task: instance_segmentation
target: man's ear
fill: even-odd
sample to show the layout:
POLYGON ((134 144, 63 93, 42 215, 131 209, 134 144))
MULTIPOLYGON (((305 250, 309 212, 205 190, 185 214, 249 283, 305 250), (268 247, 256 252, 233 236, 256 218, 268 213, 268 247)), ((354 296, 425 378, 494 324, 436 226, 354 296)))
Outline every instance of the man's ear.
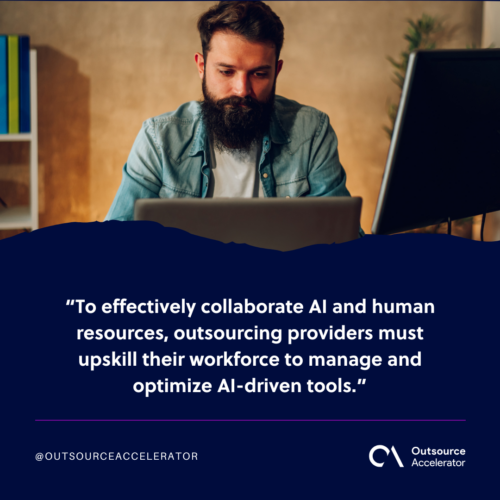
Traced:
POLYGON ((278 76, 283 66, 283 60, 279 60, 277 64, 276 73, 276 77, 278 76))
POLYGON ((205 63, 203 55, 200 53, 195 53, 194 57, 197 67, 200 78, 201 79, 203 79, 205 67, 205 63))

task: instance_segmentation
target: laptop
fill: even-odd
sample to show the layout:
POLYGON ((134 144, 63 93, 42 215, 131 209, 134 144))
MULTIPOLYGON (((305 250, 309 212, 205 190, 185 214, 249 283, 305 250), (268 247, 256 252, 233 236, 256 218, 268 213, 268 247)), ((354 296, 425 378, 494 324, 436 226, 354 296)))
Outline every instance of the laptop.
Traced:
POLYGON ((185 198, 163 199, 139 199, 135 201, 134 220, 158 222, 164 226, 181 229, 192 234, 227 243, 242 243, 257 247, 282 251, 289 251, 317 244, 344 243, 358 238, 359 233, 362 199, 358 197, 310 197, 289 199, 279 198, 215 198, 201 199, 185 198))

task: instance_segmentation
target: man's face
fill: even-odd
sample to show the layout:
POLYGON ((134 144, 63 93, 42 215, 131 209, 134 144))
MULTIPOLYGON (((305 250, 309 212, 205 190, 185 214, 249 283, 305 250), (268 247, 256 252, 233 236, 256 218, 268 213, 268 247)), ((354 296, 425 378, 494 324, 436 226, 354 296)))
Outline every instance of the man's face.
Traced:
POLYGON ((216 32, 212 37, 210 44, 211 49, 205 62, 201 54, 196 54, 195 58, 201 79, 205 78, 207 91, 217 100, 234 96, 243 97, 249 96, 261 102, 266 102, 272 92, 277 74, 280 72, 283 62, 279 61, 276 67, 276 55, 274 46, 266 44, 250 42, 244 38, 231 32, 216 32))
POLYGON ((246 150, 263 135, 269 124, 273 104, 276 78, 282 66, 282 61, 276 62, 275 48, 271 45, 251 42, 231 32, 216 32, 211 39, 210 50, 205 61, 201 54, 197 53, 195 57, 200 77, 203 81, 203 91, 205 99, 202 104, 202 110, 205 121, 215 141, 215 145, 221 150, 228 149, 246 150))

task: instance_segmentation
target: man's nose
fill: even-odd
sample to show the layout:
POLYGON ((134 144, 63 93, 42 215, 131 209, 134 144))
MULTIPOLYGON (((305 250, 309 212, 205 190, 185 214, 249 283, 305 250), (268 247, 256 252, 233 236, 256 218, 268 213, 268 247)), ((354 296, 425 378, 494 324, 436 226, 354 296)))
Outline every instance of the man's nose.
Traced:
POLYGON ((246 73, 236 74, 233 85, 233 94, 239 97, 245 97, 251 94, 252 90, 249 75, 245 74, 246 73))

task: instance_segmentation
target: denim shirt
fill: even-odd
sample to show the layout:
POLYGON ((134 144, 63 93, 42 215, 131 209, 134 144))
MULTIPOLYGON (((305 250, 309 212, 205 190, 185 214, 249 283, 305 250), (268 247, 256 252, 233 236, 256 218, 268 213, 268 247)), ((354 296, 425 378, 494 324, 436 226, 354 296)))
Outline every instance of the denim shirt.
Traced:
MULTIPOLYGON (((201 116, 199 102, 191 101, 180 106, 177 110, 146 120, 135 141, 123 171, 122 182, 105 220, 133 220, 134 200, 142 198, 206 197, 211 173, 209 138, 201 116)), ((325 113, 276 95, 269 131, 263 138, 259 167, 259 172, 265 197, 332 196, 350 196, 346 186, 346 174, 339 160, 336 136, 325 113)))

